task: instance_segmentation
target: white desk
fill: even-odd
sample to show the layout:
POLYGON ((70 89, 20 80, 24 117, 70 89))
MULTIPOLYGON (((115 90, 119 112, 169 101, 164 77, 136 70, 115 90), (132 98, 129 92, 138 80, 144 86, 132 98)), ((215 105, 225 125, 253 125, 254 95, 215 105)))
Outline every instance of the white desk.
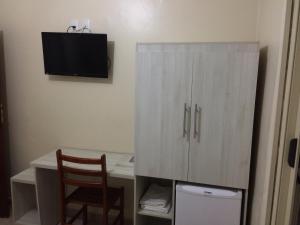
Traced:
MULTIPOLYGON (((12 178, 12 189, 14 194, 13 200, 14 210, 19 212, 14 212, 15 218, 16 221, 23 225, 56 225, 59 219, 59 180, 57 174, 57 170, 56 151, 54 151, 31 162, 31 166, 32 168, 21 173, 12 178), (20 200, 22 202, 21 211, 19 206, 20 200), (27 207, 28 202, 33 202, 28 206, 27 207), (33 194, 35 189, 36 195, 33 194)), ((134 174, 134 163, 129 161, 133 158, 133 154, 126 154, 106 152, 94 150, 75 149, 67 148, 60 148, 64 154, 74 156, 85 158, 100 158, 102 154, 106 154, 108 176, 109 180, 115 178, 123 180, 123 183, 129 182, 133 188, 134 174)), ((73 167, 78 168, 83 168, 99 170, 99 165, 94 165, 90 166, 86 165, 72 164, 73 167)), ((128 199, 128 202, 133 202, 128 199)))
MULTIPOLYGON (((130 161, 134 154, 126 154, 118 153, 106 152, 95 150, 72 149, 70 148, 61 148, 63 153, 63 154, 80 157, 87 158, 100 158, 102 154, 106 154, 107 166, 108 175, 112 177, 128 179, 134 179, 134 163, 130 162, 130 161)), ((54 151, 42 157, 31 162, 31 166, 35 168, 40 168, 44 169, 57 170, 56 151, 54 151)), ((88 167, 88 169, 92 169, 99 170, 99 166, 93 166, 88 167)), ((81 168, 87 168, 87 165, 77 165, 74 167, 81 168)))

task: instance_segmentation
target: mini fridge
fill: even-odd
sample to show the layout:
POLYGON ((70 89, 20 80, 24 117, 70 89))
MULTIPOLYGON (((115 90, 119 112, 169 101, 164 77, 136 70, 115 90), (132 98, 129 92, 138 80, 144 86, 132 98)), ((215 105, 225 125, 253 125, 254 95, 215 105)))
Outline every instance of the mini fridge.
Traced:
POLYGON ((204 187, 191 185, 183 183, 176 184, 176 204, 175 225, 240 225, 241 216, 242 196, 242 191, 234 191, 214 188, 204 187))

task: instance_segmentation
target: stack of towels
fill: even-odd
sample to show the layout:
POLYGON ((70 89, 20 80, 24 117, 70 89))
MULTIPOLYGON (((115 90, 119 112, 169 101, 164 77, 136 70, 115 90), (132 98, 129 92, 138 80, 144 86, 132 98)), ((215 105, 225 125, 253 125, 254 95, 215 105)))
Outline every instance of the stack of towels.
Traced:
POLYGON ((140 205, 142 209, 144 209, 161 213, 165 213, 165 214, 169 213, 171 206, 172 189, 169 187, 161 186, 157 184, 151 184, 147 191, 146 192, 140 200, 140 205))

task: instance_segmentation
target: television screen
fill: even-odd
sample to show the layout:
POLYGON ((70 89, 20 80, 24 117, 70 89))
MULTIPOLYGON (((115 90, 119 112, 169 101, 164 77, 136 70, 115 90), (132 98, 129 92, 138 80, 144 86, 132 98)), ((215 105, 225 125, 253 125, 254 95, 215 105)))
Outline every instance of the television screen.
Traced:
POLYGON ((80 76, 89 77, 108 78, 108 68, 107 45, 107 34, 78 33, 66 33, 42 32, 42 38, 44 61, 44 65, 45 73, 51 75, 57 75, 80 76))

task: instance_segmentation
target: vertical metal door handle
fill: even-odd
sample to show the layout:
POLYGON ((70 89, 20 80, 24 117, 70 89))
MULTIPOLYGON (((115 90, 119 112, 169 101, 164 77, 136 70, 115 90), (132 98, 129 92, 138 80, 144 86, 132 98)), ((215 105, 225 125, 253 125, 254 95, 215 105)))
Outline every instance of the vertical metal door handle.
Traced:
POLYGON ((189 116, 188 118, 188 122, 187 135, 187 139, 189 142, 190 136, 191 122, 191 107, 187 107, 187 111, 189 116))
POLYGON ((194 138, 197 138, 197 141, 200 142, 200 138, 201 122, 201 113, 202 111, 200 107, 199 108, 197 104, 195 105, 194 118, 194 138))
POLYGON ((198 133, 197 128, 197 123, 198 111, 198 107, 196 103, 195 107, 194 116, 194 138, 196 138, 198 133))
POLYGON ((198 136, 197 141, 200 142, 201 128, 202 113, 202 108, 200 107, 197 109, 198 113, 198 127, 197 134, 198 136))
POLYGON ((183 128, 183 136, 184 138, 187 133, 186 128, 186 115, 187 109, 187 105, 185 102, 184 107, 184 113, 183 128))
POLYGON ((183 137, 187 136, 187 140, 189 140, 190 134, 190 128, 191 124, 190 126, 191 120, 191 107, 188 107, 187 103, 185 103, 184 106, 184 113, 183 130, 183 137))
POLYGON ((3 104, 0 104, 0 123, 3 124, 4 124, 4 108, 3 104))

